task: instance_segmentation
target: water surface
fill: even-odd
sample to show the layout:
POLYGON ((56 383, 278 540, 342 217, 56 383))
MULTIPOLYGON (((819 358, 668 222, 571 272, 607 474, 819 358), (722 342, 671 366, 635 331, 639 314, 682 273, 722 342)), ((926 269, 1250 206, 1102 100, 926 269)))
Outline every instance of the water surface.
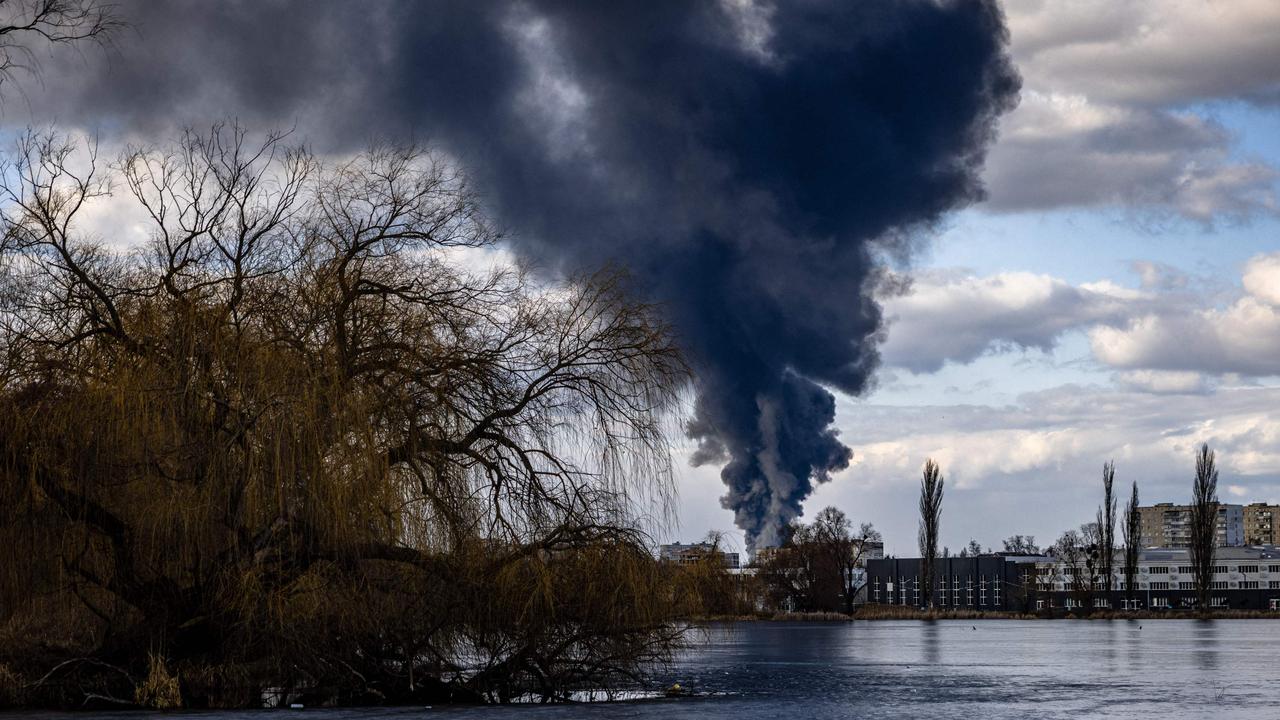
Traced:
MULTIPOLYGON (((1280 685, 1275 674, 1280 661, 1280 622, 1262 620, 1028 621, 980 621, 808 623, 749 623, 715 627, 658 680, 662 683, 678 682, 704 696, 588 705, 458 708, 416 708, 282 711, 324 720, 364 720, 438 717, 486 720, 584 718, 759 720, 767 718, 908 718, 918 720, 945 718, 1131 718, 1280 717, 1280 685)), ((225 720, 262 719, 263 713, 200 713, 198 717, 225 720)), ((109 718, 124 720, 134 713, 112 713, 109 718)))

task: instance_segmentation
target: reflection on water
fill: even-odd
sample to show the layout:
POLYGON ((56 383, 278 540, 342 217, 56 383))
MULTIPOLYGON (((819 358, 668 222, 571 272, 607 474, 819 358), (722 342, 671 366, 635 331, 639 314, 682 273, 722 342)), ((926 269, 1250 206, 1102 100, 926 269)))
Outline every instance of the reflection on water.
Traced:
POLYGON ((923 660, 926 665, 937 665, 939 662, 940 654, 939 631, 937 621, 926 622, 922 630, 922 640, 924 648, 923 660))
POLYGON ((1214 620, 1197 621, 1193 634, 1194 638, 1193 651, 1198 668, 1204 671, 1217 671, 1219 663, 1218 653, 1219 633, 1214 620))
MULTIPOLYGON (((1280 684, 1274 681, 1280 623, 1262 620, 1166 621, 965 621, 922 622, 754 623, 713 627, 691 651, 655 681, 665 685, 674 682, 703 693, 699 697, 571 706, 502 708, 405 708, 357 710, 306 710, 312 720, 437 717, 497 720, 520 719, 598 718, 743 720, 829 718, 1113 718, 1158 717, 1164 720, 1187 718, 1280 717, 1280 684)), ((262 720, 262 713, 213 713, 200 716, 222 720, 262 720)), ((116 713, 111 720, 126 720, 132 715, 116 713)))

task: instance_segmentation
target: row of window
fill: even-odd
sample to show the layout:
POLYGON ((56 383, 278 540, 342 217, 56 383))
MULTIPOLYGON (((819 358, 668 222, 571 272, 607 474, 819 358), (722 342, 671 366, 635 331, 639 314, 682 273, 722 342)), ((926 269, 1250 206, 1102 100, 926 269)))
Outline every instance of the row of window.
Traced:
MULTIPOLYGON (((977 606, 987 606, 989 599, 991 605, 999 606, 1001 602, 1001 581, 996 578, 989 579, 984 575, 979 577, 976 587, 972 577, 966 578, 962 589, 960 576, 951 576, 949 583, 947 575, 940 578, 937 601, 940 606, 974 606, 975 588, 977 592, 977 606)), ((896 595, 894 579, 892 575, 883 582, 883 592, 880 578, 874 578, 872 582, 872 602, 884 601, 890 604, 895 604, 895 598, 903 605, 920 605, 920 583, 918 577, 909 578, 900 578, 896 595)))
MULTIPOLYGON (((1215 565, 1211 571, 1215 574, 1227 574, 1233 572, 1244 574, 1256 574, 1264 571, 1260 565, 1239 565, 1234 568, 1224 565, 1215 565)), ((1052 576, 1060 574, 1066 576, 1079 576, 1085 573, 1086 569, 1078 567, 1064 567, 1060 568, 1049 566, 1038 568, 1038 575, 1043 576, 1052 576)), ((1145 568, 1139 568, 1140 574, 1161 575, 1166 575, 1171 573, 1172 566, 1150 566, 1145 568)), ((1185 575, 1195 575, 1195 569, 1191 566, 1176 566, 1176 574, 1185 575)), ((1264 572, 1280 574, 1280 565, 1267 565, 1264 572)))

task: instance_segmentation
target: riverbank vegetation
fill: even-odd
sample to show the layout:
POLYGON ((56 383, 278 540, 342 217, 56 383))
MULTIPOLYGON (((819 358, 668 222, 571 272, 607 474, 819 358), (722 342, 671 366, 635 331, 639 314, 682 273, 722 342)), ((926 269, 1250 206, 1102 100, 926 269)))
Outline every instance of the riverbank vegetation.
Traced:
POLYGON ((456 171, 418 147, 379 147, 329 166, 277 134, 255 143, 237 127, 216 126, 164 148, 137 148, 106 164, 91 141, 31 132, 5 157, 0 289, 0 702, 42 705, 253 706, 268 692, 326 702, 557 700, 576 688, 625 684, 680 643, 678 618, 701 612, 698 589, 657 565, 639 528, 671 496, 666 419, 687 373, 667 329, 648 307, 630 301, 621 275, 602 273, 548 288, 509 268, 481 270, 465 256, 490 247, 497 236, 456 171), (146 241, 129 246, 116 226, 90 225, 83 213, 109 196, 142 220, 146 241))

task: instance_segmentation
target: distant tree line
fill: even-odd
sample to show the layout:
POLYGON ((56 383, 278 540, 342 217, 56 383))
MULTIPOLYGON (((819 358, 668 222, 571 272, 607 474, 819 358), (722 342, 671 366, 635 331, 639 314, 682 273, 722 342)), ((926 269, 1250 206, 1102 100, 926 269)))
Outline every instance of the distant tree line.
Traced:
POLYGON ((881 534, 869 523, 863 523, 856 527, 844 512, 834 507, 828 507, 818 512, 812 523, 793 522, 788 528, 780 547, 767 549, 757 555, 757 579, 761 608, 770 611, 821 612, 853 612, 856 595, 862 588, 862 569, 866 555, 872 546, 882 542, 881 534))

